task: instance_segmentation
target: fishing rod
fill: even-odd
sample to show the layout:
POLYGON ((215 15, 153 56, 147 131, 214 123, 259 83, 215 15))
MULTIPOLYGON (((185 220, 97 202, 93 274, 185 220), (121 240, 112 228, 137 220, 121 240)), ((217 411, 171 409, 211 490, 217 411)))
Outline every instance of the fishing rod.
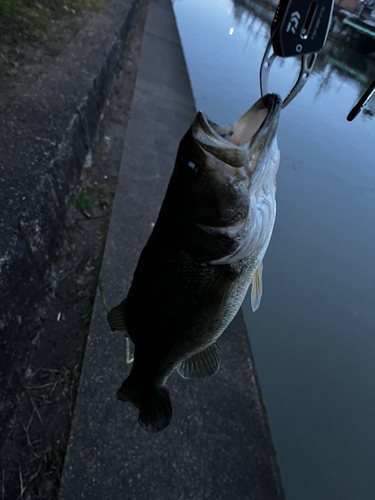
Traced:
POLYGON ((359 99, 352 109, 350 111, 347 117, 347 120, 350 121, 354 120, 354 119, 366 105, 369 100, 375 93, 375 79, 374 79, 367 89, 359 99))

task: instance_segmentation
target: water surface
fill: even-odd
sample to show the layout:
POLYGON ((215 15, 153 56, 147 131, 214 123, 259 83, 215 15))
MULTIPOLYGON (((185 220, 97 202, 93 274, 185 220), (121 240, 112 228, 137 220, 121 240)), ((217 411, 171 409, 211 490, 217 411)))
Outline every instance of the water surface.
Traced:
MULTIPOLYGON (((351 123, 346 121, 346 114, 375 74, 375 65, 355 51, 329 38, 325 51, 319 57, 315 71, 301 93, 282 113, 278 137, 282 160, 278 175, 278 211, 273 236, 264 261, 264 291, 260 309, 253 315, 249 296, 244 303, 245 316, 260 382, 269 415, 271 430, 288 500, 374 500, 375 496, 375 154, 375 122, 370 113, 361 115, 351 123)), ((259 67, 269 35, 269 27, 274 11, 254 2, 243 2, 247 7, 231 0, 175 0, 174 8, 190 75, 197 108, 202 109, 218 124, 232 123, 259 98, 259 67)), ((299 71, 295 59, 279 60, 272 70, 270 90, 285 96, 299 71)))

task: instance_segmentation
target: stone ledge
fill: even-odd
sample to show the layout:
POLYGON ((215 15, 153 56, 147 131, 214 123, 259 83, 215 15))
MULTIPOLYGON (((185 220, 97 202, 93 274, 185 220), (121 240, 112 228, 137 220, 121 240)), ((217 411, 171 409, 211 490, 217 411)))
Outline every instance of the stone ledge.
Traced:
MULTIPOLYGON (((130 371, 131 365, 127 363, 124 337, 118 332, 111 334, 102 300, 97 292, 93 311, 62 477, 59 500, 83 499, 98 500, 126 499, 131 500, 234 500, 285 500, 282 484, 242 313, 238 314, 219 340, 221 365, 218 373, 212 378, 184 380, 175 371, 167 382, 174 411, 172 423, 162 432, 151 435, 145 432, 137 422, 138 412, 131 404, 116 400, 115 393, 130 371)), ((170 0, 151 0, 147 17, 137 81, 125 141, 124 151, 101 270, 101 282, 108 307, 113 307, 126 297, 139 256, 156 220, 174 164, 178 144, 194 119, 196 113, 192 91, 172 7, 170 0)))

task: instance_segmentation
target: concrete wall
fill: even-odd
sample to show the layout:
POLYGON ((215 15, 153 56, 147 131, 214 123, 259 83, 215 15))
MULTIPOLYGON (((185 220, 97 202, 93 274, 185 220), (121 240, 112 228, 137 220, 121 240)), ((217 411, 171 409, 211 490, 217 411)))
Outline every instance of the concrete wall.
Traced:
POLYGON ((0 118, 0 332, 0 377, 2 438, 6 433, 6 424, 12 416, 25 366, 30 355, 38 345, 38 325, 56 285, 61 257, 64 253, 69 207, 81 180, 82 167, 96 130, 106 98, 111 88, 115 68, 138 5, 138 0, 114 0, 99 15, 95 16, 67 47, 50 71, 37 81, 27 94, 16 100, 0 118))

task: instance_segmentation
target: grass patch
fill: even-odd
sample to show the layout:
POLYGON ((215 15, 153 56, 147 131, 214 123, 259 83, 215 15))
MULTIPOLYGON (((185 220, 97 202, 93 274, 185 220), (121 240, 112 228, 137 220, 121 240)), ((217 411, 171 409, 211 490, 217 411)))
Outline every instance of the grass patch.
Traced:
POLYGON ((89 198, 87 194, 86 190, 83 190, 79 196, 77 197, 75 205, 76 205, 76 209, 80 211, 89 209, 92 207, 92 203, 89 198))
POLYGON ((109 310, 105 296, 103 288, 101 279, 99 279, 99 291, 100 297, 102 301, 104 307, 107 313, 109 312, 109 310))
POLYGON ((106 210, 111 204, 112 206, 113 199, 115 195, 115 189, 107 187, 108 186, 100 186, 96 188, 96 199, 97 197, 96 205, 102 210, 106 210))
POLYGON ((99 195, 104 197, 105 196, 109 196, 114 197, 115 193, 115 189, 111 188, 107 186, 99 186, 97 189, 99 195))
POLYGON ((107 0, 0 0, 0 28, 5 31, 15 29, 25 35, 41 38, 50 25, 53 19, 60 19, 63 17, 74 15, 78 12, 86 9, 99 10, 107 0))
POLYGON ((86 325, 90 324, 91 319, 92 315, 93 309, 94 308, 90 307, 83 311, 81 317, 83 321, 86 325))
POLYGON ((83 189, 81 193, 77 198, 75 202, 76 209, 79 211, 88 210, 92 210, 94 206, 98 207, 102 210, 106 209, 110 206, 115 195, 115 189, 112 189, 106 186, 99 186, 95 187, 91 187, 86 189, 83 189))
POLYGON ((69 245, 76 243, 80 234, 81 234, 83 228, 82 227, 81 225, 77 220, 73 225, 68 228, 67 235, 67 240, 69 245))

